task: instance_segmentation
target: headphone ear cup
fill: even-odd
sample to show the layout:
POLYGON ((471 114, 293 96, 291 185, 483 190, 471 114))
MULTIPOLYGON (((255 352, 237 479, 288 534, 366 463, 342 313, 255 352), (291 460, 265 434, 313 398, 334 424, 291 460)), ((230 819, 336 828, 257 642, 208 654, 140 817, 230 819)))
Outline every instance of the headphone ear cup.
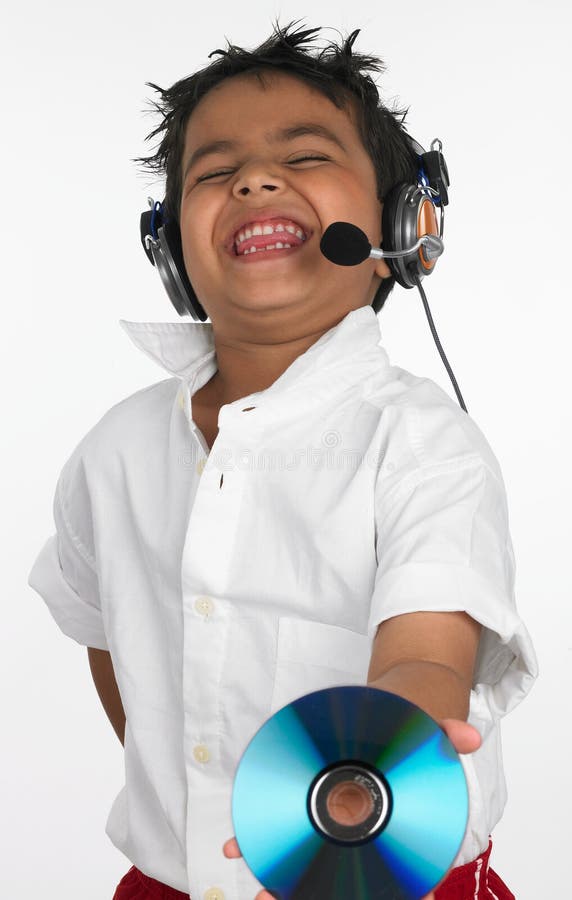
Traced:
MULTIPOLYGON (((382 248, 388 251, 402 251, 412 246, 425 234, 440 235, 433 202, 420 189, 418 185, 402 183, 393 188, 388 194, 384 202, 382 218, 382 248)), ((422 247, 412 255, 396 258, 385 260, 400 286, 408 289, 416 286, 416 280, 430 274, 434 268, 436 259, 428 259, 422 247)))
POLYGON ((190 314, 195 321, 204 321, 209 317, 200 303, 189 280, 184 263, 180 230, 177 222, 170 221, 163 223, 162 203, 155 204, 150 197, 152 209, 142 213, 140 217, 140 227, 141 243, 149 261, 157 267, 162 282, 173 305, 180 316, 190 314), (157 228, 155 231, 154 222, 157 217, 157 228))

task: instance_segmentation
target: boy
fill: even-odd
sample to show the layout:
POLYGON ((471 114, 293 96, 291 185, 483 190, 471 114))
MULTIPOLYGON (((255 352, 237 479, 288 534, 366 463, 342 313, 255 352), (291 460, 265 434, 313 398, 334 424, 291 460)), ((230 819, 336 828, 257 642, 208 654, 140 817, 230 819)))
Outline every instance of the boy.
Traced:
POLYGON ((513 600, 514 567, 503 481, 497 461, 478 427, 437 385, 391 365, 382 347, 376 315, 394 283, 384 259, 342 269, 324 258, 319 239, 331 221, 351 221, 364 230, 373 246, 380 246, 382 202, 392 184, 416 177, 409 144, 397 115, 383 108, 368 72, 381 68, 380 61, 352 54, 356 32, 342 45, 313 56, 308 46, 317 30, 295 31, 289 25, 252 53, 232 47, 206 69, 163 92, 162 145, 146 164, 167 171, 165 209, 179 222, 185 269, 211 324, 123 323, 134 342, 173 375, 114 406, 79 444, 60 475, 54 506, 57 533, 42 550, 30 577, 64 632, 87 647, 97 690, 125 748, 126 784, 111 809, 106 832, 134 864, 117 888, 115 900, 144 896, 222 900, 269 899, 249 872, 231 835, 230 802, 234 772, 248 741, 268 716, 294 698, 326 686, 365 682, 413 700, 441 723, 463 757, 470 793, 470 822, 454 868, 434 894, 435 900, 513 896, 488 865, 490 832, 502 814, 505 790, 500 761, 499 719, 526 694, 536 673, 533 649, 513 600))

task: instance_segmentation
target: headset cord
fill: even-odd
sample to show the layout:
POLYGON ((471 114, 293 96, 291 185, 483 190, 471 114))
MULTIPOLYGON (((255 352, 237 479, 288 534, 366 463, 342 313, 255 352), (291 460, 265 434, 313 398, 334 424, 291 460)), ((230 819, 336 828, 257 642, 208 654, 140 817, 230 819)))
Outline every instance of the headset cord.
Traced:
POLYGON ((441 358, 448 373, 461 407, 468 415, 468 412, 451 367, 446 357, 437 334, 424 290, 421 284, 421 280, 418 276, 414 276, 413 279, 420 293, 427 317, 432 334, 441 358))

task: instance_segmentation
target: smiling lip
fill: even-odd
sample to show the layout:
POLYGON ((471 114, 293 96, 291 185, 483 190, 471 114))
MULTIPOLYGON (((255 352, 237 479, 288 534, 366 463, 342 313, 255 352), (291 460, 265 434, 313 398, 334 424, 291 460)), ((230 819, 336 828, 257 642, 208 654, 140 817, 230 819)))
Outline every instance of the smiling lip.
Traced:
MULTIPOLYGON (((313 233, 311 229, 298 219, 295 215, 291 215, 285 210, 267 208, 263 210, 253 210, 249 216, 245 215, 242 221, 232 231, 225 244, 225 248, 229 254, 236 258, 242 255, 236 251, 236 240, 239 234, 247 228, 251 230, 257 225, 263 227, 269 224, 273 224, 278 221, 293 225, 304 232, 305 237, 302 243, 306 243, 313 233)), ((285 231, 267 235, 252 236, 249 240, 251 245, 262 246, 271 245, 279 242, 292 244, 291 249, 295 249, 295 245, 300 245, 300 238, 285 231)), ((279 250, 267 251, 267 253, 283 253, 279 250)), ((247 256, 256 256, 257 252, 245 254, 247 256)))
POLYGON ((240 265, 259 264, 265 262, 277 261, 288 255, 301 251, 305 245, 305 243, 295 245, 288 247, 269 250, 257 250, 254 252, 248 252, 244 254, 233 254, 232 257, 234 261, 240 265))

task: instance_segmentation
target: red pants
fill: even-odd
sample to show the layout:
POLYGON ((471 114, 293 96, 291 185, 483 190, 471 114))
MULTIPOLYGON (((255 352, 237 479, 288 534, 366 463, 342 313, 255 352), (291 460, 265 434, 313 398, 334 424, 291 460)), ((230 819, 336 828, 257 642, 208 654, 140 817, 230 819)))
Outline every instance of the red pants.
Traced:
MULTIPOLYGON (((489 868, 489 858, 493 842, 489 842, 488 849, 474 861, 451 870, 448 876, 435 892, 435 900, 515 900, 514 896, 494 871, 489 868)), ((113 900, 190 900, 188 894, 166 885, 144 874, 133 865, 130 870, 124 875, 116 889, 113 900)), ((252 896, 243 900, 254 900, 252 896)))
POLYGON ((495 872, 489 866, 489 859, 493 842, 489 840, 488 849, 475 860, 457 868, 452 869, 446 879, 435 891, 435 900, 515 900, 514 895, 495 872))

